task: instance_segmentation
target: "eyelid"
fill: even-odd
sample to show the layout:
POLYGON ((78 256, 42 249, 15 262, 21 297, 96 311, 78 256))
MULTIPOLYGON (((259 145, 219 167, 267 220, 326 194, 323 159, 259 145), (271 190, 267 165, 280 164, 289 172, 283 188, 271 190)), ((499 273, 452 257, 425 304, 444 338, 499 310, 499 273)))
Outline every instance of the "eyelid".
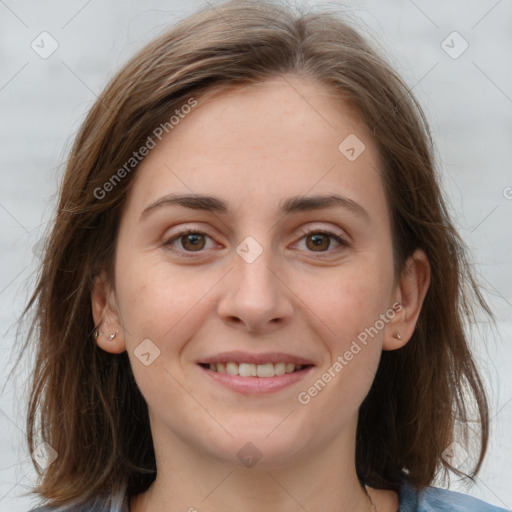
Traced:
MULTIPOLYGON (((170 251, 175 252, 186 257, 199 257, 207 253, 212 249, 202 249, 198 251, 188 251, 171 247, 171 242, 173 243, 177 241, 188 234, 200 234, 212 240, 217 246, 221 245, 206 231, 197 226, 185 224, 179 231, 169 235, 164 236, 163 241, 163 245, 167 247, 170 251)), ((338 243, 340 247, 349 247, 351 244, 350 239, 344 230, 341 232, 321 226, 313 225, 309 224, 301 229, 301 236, 291 245, 294 246, 311 234, 322 234, 332 238, 338 243)), ((329 255, 337 249, 329 249, 326 251, 305 251, 311 254, 315 254, 315 257, 322 257, 322 255, 329 255)))
POLYGON ((349 236, 344 232, 339 232, 333 229, 308 225, 303 230, 300 238, 291 245, 294 246, 301 242, 306 237, 311 234, 323 234, 335 240, 339 245, 339 247, 332 249, 330 248, 325 251, 305 251, 310 255, 314 255, 315 258, 325 258, 332 255, 341 249, 351 247, 351 241, 349 236))
POLYGON ((340 244, 348 246, 352 244, 351 238, 347 232, 341 228, 327 227, 323 225, 313 225, 309 224, 302 228, 301 227, 302 233, 300 240, 305 236, 318 233, 327 235, 332 237, 336 239, 340 239, 340 244))
POLYGON ((179 240, 188 234, 199 234, 204 236, 208 238, 214 242, 217 246, 219 245, 213 237, 204 230, 196 226, 188 225, 184 225, 176 232, 168 235, 164 235, 162 243, 170 251, 186 257, 197 257, 204 254, 210 250, 206 249, 203 249, 199 251, 187 251, 182 249, 178 249, 171 246, 171 244, 179 240))
POLYGON ((323 233, 339 237, 345 239, 348 243, 349 239, 349 235, 345 231, 340 228, 337 230, 334 228, 325 227, 321 225, 315 225, 307 224, 302 231, 302 234, 305 235, 315 233, 323 233))

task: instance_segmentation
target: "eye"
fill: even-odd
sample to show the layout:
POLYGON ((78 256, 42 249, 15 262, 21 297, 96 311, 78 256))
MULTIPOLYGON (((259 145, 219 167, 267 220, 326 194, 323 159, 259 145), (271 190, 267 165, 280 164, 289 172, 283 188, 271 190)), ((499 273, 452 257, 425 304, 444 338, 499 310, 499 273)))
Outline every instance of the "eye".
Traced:
POLYGON ((197 230, 191 229, 186 229, 174 235, 165 241, 164 245, 174 251, 185 253, 201 252, 205 249, 213 248, 214 244, 212 239, 207 234, 197 230), (206 247, 209 239, 211 242, 210 247, 206 247))
POLYGON ((335 249, 341 247, 349 247, 349 242, 340 235, 324 230, 315 229, 313 230, 309 230, 303 238, 301 238, 297 244, 299 244, 304 240, 306 248, 305 250, 309 252, 316 252, 318 253, 331 252, 335 249), (334 240, 334 249, 332 246, 334 240))

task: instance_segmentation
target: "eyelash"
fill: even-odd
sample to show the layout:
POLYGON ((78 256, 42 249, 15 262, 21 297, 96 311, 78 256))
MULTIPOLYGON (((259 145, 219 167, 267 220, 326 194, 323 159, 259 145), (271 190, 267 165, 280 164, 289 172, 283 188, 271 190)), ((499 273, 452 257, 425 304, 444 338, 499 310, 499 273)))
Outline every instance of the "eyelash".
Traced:
POLYGON ((168 239, 164 241, 164 246, 170 250, 174 252, 180 253, 183 257, 196 257, 204 252, 204 250, 198 251, 187 251, 173 248, 172 243, 188 235, 193 234, 203 235, 210 238, 208 234, 196 229, 188 228, 179 232, 168 239))
MULTIPOLYGON (((175 234, 164 241, 164 246, 168 247, 171 251, 180 253, 183 257, 195 257, 204 253, 206 250, 194 251, 189 251, 172 248, 172 243, 173 243, 190 234, 203 235, 211 239, 211 237, 206 233, 196 229, 188 228, 175 234)), ((340 246, 346 248, 350 246, 348 240, 340 235, 323 229, 307 228, 306 232, 304 232, 302 236, 295 244, 311 235, 325 235, 336 241, 340 246)), ((317 252, 315 257, 323 258, 322 254, 329 254, 333 252, 332 250, 331 250, 317 252)), ((316 251, 307 251, 314 255, 316 251)))
MULTIPOLYGON (((324 235, 336 241, 339 245, 338 250, 340 247, 344 248, 348 248, 350 245, 348 239, 340 235, 327 230, 316 228, 312 228, 308 227, 305 231, 302 236, 295 244, 313 234, 318 235, 324 235)), ((322 251, 318 252, 312 251, 307 251, 315 255, 315 257, 323 258, 323 254, 328 255, 337 249, 329 249, 326 251, 322 251)))

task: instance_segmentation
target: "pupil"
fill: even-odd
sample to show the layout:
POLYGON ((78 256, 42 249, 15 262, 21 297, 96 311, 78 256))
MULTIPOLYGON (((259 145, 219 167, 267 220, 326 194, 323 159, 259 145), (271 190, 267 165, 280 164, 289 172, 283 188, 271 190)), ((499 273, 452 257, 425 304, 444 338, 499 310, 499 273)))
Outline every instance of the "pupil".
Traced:
POLYGON ((185 249, 199 249, 203 248, 204 244, 204 240, 201 234, 189 234, 184 237, 182 244, 185 249), (200 243, 203 242, 202 244, 200 243))
POLYGON ((325 235, 321 234, 315 234, 317 235, 312 235, 310 238, 312 242, 314 248, 327 249, 329 246, 329 240, 325 235))

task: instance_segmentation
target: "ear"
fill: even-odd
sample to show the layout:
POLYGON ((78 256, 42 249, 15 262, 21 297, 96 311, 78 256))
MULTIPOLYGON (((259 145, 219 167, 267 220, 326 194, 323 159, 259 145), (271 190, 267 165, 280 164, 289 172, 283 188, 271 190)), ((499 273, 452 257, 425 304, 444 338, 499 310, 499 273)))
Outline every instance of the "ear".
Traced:
POLYGON ((110 353, 120 353, 126 350, 124 334, 121 319, 117 310, 114 292, 107 278, 105 270, 94 278, 93 290, 91 296, 92 313, 95 326, 95 333, 97 332, 96 342, 99 347, 110 353))
POLYGON ((430 283, 431 273, 430 265, 427 257, 423 250, 417 249, 407 260, 403 271, 395 288, 393 296, 393 302, 391 308, 394 312, 394 316, 389 315, 390 319, 386 326, 385 336, 383 344, 383 350, 394 350, 402 347, 409 341, 413 333, 430 283))

